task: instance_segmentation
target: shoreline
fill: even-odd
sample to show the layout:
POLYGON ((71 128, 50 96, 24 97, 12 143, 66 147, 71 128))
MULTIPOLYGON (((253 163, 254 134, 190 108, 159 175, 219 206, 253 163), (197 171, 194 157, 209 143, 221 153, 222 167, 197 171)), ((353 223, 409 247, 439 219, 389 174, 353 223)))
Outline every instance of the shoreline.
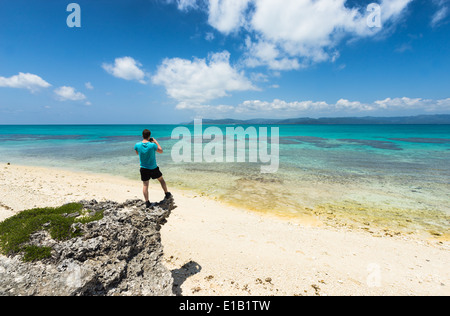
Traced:
MULTIPOLYGON (((162 239, 167 267, 171 270, 177 284, 176 293, 184 295, 450 295, 449 245, 447 241, 423 240, 407 236, 374 236, 367 232, 346 228, 335 228, 323 225, 311 225, 250 211, 187 191, 171 189, 177 207, 162 230, 162 239)), ((26 209, 45 206, 56 206, 80 200, 103 199, 123 202, 127 199, 141 198, 142 182, 116 176, 43 167, 7 165, 0 162, 0 220, 26 209)), ((163 193, 158 183, 152 182, 150 188, 151 200, 163 199, 163 193)))

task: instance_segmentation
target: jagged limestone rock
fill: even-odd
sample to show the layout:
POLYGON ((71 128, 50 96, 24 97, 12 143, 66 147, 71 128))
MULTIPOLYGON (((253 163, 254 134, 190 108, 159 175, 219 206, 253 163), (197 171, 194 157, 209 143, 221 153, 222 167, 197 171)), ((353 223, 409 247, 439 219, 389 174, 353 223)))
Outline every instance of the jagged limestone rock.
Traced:
MULTIPOLYGON (((94 200, 79 202, 91 213, 103 211, 103 219, 84 224, 78 223, 72 225, 72 229, 76 229, 82 231, 82 236, 63 241, 53 240, 48 232, 44 230, 32 234, 30 244, 52 248, 51 258, 30 263, 24 262, 19 254, 13 257, 0 256, 0 295, 60 295, 64 296, 75 295, 172 295, 173 281, 171 273, 162 263, 163 248, 159 231, 175 206, 172 198, 163 201, 151 209, 147 209, 141 200, 129 200, 122 204, 109 201, 99 203, 94 200)), ((67 214, 68 217, 76 214, 67 214)))

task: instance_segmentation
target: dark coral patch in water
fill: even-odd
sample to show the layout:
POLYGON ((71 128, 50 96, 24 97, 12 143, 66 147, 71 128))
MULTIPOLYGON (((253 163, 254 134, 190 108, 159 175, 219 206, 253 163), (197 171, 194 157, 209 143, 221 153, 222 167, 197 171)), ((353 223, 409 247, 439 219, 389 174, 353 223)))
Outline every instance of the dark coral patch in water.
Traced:
POLYGON ((420 143, 437 144, 441 144, 450 143, 450 139, 434 138, 418 138, 413 137, 409 138, 390 138, 390 140, 406 142, 415 143, 420 143))
POLYGON ((373 148, 391 150, 402 150, 402 148, 401 148, 394 143, 393 143, 389 141, 367 140, 357 139, 339 139, 339 141, 343 142, 352 143, 369 146, 373 148))

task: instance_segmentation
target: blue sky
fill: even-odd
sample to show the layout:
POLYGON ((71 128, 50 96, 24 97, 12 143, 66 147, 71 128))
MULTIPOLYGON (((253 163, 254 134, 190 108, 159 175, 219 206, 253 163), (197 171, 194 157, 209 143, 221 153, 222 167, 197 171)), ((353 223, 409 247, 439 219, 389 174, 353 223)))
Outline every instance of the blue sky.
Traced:
POLYGON ((217 118, 256 118, 386 116, 450 113, 450 0, 379 0, 375 1, 321 0, 158 0, 76 1, 80 8, 81 27, 67 27, 67 18, 72 12, 65 11, 71 1, 55 0, 2 0, 0 4, 0 124, 118 124, 179 123, 198 117, 217 118), (370 17, 380 18, 380 27, 367 24, 370 17), (371 3, 379 4, 374 12, 366 10, 371 3))

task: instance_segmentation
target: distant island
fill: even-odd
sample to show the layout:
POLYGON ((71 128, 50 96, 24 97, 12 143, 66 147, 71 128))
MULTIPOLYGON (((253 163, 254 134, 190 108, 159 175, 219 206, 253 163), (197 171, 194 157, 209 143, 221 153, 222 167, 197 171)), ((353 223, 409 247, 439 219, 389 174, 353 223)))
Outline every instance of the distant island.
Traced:
MULTIPOLYGON (((450 124, 450 114, 442 114, 438 115, 423 115, 399 117, 373 117, 369 116, 365 117, 350 117, 328 118, 307 118, 273 119, 251 119, 247 120, 229 119, 203 119, 203 124, 220 125, 334 125, 332 124, 341 125, 351 124, 355 125, 359 124, 364 125, 370 124, 375 125, 389 124, 393 125, 398 124, 450 124)), ((193 120, 186 125, 190 125, 194 123, 193 120)))

